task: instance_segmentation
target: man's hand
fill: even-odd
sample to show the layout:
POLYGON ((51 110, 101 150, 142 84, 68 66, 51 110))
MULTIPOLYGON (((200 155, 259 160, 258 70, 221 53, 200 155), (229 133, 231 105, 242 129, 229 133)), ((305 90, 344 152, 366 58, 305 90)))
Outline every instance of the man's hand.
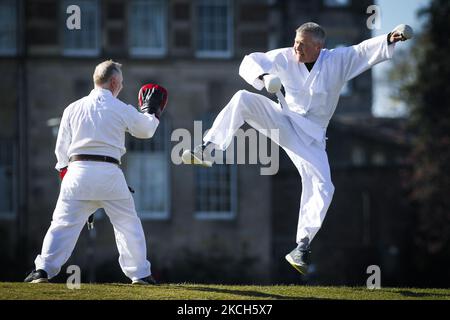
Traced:
POLYGON ((263 78, 264 84, 267 91, 268 92, 274 94, 278 92, 281 88, 282 84, 280 78, 276 76, 268 74, 266 75, 264 75, 263 78))
POLYGON ((389 34, 389 43, 395 43, 399 41, 405 41, 412 38, 413 36, 413 29, 408 25, 402 24, 396 27, 395 27, 393 31, 389 34))
POLYGON ((167 90, 161 86, 152 84, 148 84, 141 87, 138 95, 139 103, 141 110, 146 113, 153 114, 159 119, 167 103, 167 90))
POLYGON ((406 40, 402 34, 397 31, 393 32, 391 32, 389 39, 389 41, 391 44, 400 41, 404 41, 406 40))
POLYGON ((143 94, 143 102, 141 108, 142 111, 151 114, 153 114, 159 119, 161 113, 160 106, 163 99, 163 93, 159 90, 157 90, 154 86, 153 88, 145 90, 143 94))

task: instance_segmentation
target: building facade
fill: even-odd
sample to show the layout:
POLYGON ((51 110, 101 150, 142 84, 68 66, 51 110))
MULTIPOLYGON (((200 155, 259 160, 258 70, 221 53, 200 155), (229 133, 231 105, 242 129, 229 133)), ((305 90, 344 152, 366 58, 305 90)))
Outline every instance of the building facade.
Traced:
MULTIPOLYGON (((22 1, 0 0, 1 16, 0 68, 4 77, 0 85, 0 236, 6 263, 1 263, 1 278, 20 281, 39 251, 59 192, 59 180, 55 169, 54 147, 59 118, 67 104, 91 92, 94 66, 105 59, 113 59, 123 64, 124 88, 119 97, 126 103, 137 105, 137 93, 141 85, 148 82, 157 82, 169 90, 169 103, 157 132, 152 140, 142 141, 129 137, 122 167, 129 183, 136 191, 134 198, 148 241, 148 254, 155 276, 162 281, 230 282, 252 282, 261 283, 315 281, 301 278, 284 262, 284 255, 295 246, 295 231, 300 195, 300 177, 281 150, 280 172, 274 176, 260 176, 260 165, 219 165, 208 171, 171 162, 181 136, 175 132, 196 132, 195 121, 202 121, 203 131, 238 89, 252 90, 238 75, 239 65, 245 54, 292 45, 296 27, 307 21, 315 21, 323 25, 328 34, 328 47, 354 44, 371 37, 366 25, 368 1, 339 1, 173 0, 79 0, 75 1, 37 0, 22 1)), ((83 281, 126 281, 119 268, 112 227, 104 213, 97 211, 95 232, 84 230, 69 263, 81 266, 83 281)), ((348 208, 337 204, 330 209, 330 217, 317 239, 317 277, 329 282, 352 283, 356 276, 341 277, 327 268, 332 261, 328 255, 327 228, 336 228, 337 232, 348 227, 332 217, 367 210, 362 192, 362 207, 348 208)), ((372 79, 369 71, 350 82, 344 91, 336 115, 356 117, 371 117, 372 79)), ((351 173, 341 170, 336 174, 337 202, 347 197, 345 186, 354 179, 348 176, 380 175, 377 170, 349 169, 351 173)), ((366 241, 365 224, 354 225, 361 234, 355 241, 366 241)), ((331 164, 343 154, 337 146, 330 156, 331 164)), ((331 130, 328 135, 332 146, 340 131, 331 130)), ((372 180, 362 179, 354 188, 372 185, 372 180)), ((192 145, 199 143, 200 135, 194 135, 193 140, 183 142, 192 145)), ((356 132, 346 133, 352 146, 356 132)), ((66 276, 63 269, 59 277, 62 281, 66 276)), ((361 139, 362 146, 372 141, 361 139)), ((381 143, 380 148, 390 150, 381 143)))

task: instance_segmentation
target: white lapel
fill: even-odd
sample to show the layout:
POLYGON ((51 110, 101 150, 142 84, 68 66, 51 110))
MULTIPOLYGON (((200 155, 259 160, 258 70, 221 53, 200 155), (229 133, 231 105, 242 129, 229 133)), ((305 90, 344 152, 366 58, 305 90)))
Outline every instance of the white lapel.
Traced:
POLYGON ((310 72, 309 72, 304 63, 299 64, 306 70, 307 74, 307 75, 306 79, 304 83, 304 87, 306 88, 310 87, 311 83, 316 77, 320 72, 321 68, 323 54, 324 50, 321 50, 321 51, 318 58, 310 72))
POLYGON ((297 89, 299 89, 303 88, 303 84, 305 83, 309 73, 307 69, 303 63, 299 63, 296 58, 295 53, 293 47, 289 53, 288 59, 289 63, 287 69, 288 70, 286 70, 294 85, 297 89))
POLYGON ((302 88, 306 82, 309 76, 309 72, 306 67, 304 63, 300 63, 296 61, 295 63, 298 70, 298 79, 299 87, 302 88))

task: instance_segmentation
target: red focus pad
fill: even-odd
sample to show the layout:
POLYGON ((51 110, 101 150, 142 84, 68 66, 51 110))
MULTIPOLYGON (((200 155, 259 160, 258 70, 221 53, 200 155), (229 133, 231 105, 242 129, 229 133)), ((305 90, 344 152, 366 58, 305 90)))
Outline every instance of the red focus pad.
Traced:
POLYGON ((160 104, 160 110, 162 111, 165 107, 167 103, 168 98, 168 94, 167 90, 163 87, 159 85, 149 83, 151 84, 146 84, 141 87, 138 94, 138 101, 139 107, 142 107, 143 101, 143 97, 144 93, 146 90, 150 90, 153 88, 162 92, 162 97, 163 97, 160 104))
POLYGON ((59 175, 61 180, 62 181, 64 177, 67 172, 67 168, 68 169, 66 166, 65 168, 63 168, 59 171, 59 175))

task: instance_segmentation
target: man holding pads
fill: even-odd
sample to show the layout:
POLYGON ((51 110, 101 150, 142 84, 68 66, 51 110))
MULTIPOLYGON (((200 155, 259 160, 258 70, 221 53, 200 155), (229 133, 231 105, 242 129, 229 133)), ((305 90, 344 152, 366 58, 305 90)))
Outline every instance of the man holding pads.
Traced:
POLYGON ((62 182, 59 196, 49 229, 44 239, 41 253, 35 258, 35 269, 24 281, 34 283, 47 282, 59 273, 62 265, 68 260, 74 248, 80 233, 89 216, 99 208, 104 208, 113 225, 119 256, 119 263, 123 272, 135 284, 156 284, 151 274, 150 263, 147 259, 146 242, 140 219, 137 215, 133 199, 119 165, 121 158, 125 152, 125 133, 128 132, 137 138, 147 139, 153 136, 159 124, 159 117, 167 102, 167 90, 157 85, 147 85, 142 88, 139 94, 141 112, 116 98, 123 87, 123 79, 120 64, 108 59, 96 66, 93 77, 94 88, 89 95, 70 104, 64 111, 59 128, 55 151, 57 159, 56 169, 60 172, 62 182))

